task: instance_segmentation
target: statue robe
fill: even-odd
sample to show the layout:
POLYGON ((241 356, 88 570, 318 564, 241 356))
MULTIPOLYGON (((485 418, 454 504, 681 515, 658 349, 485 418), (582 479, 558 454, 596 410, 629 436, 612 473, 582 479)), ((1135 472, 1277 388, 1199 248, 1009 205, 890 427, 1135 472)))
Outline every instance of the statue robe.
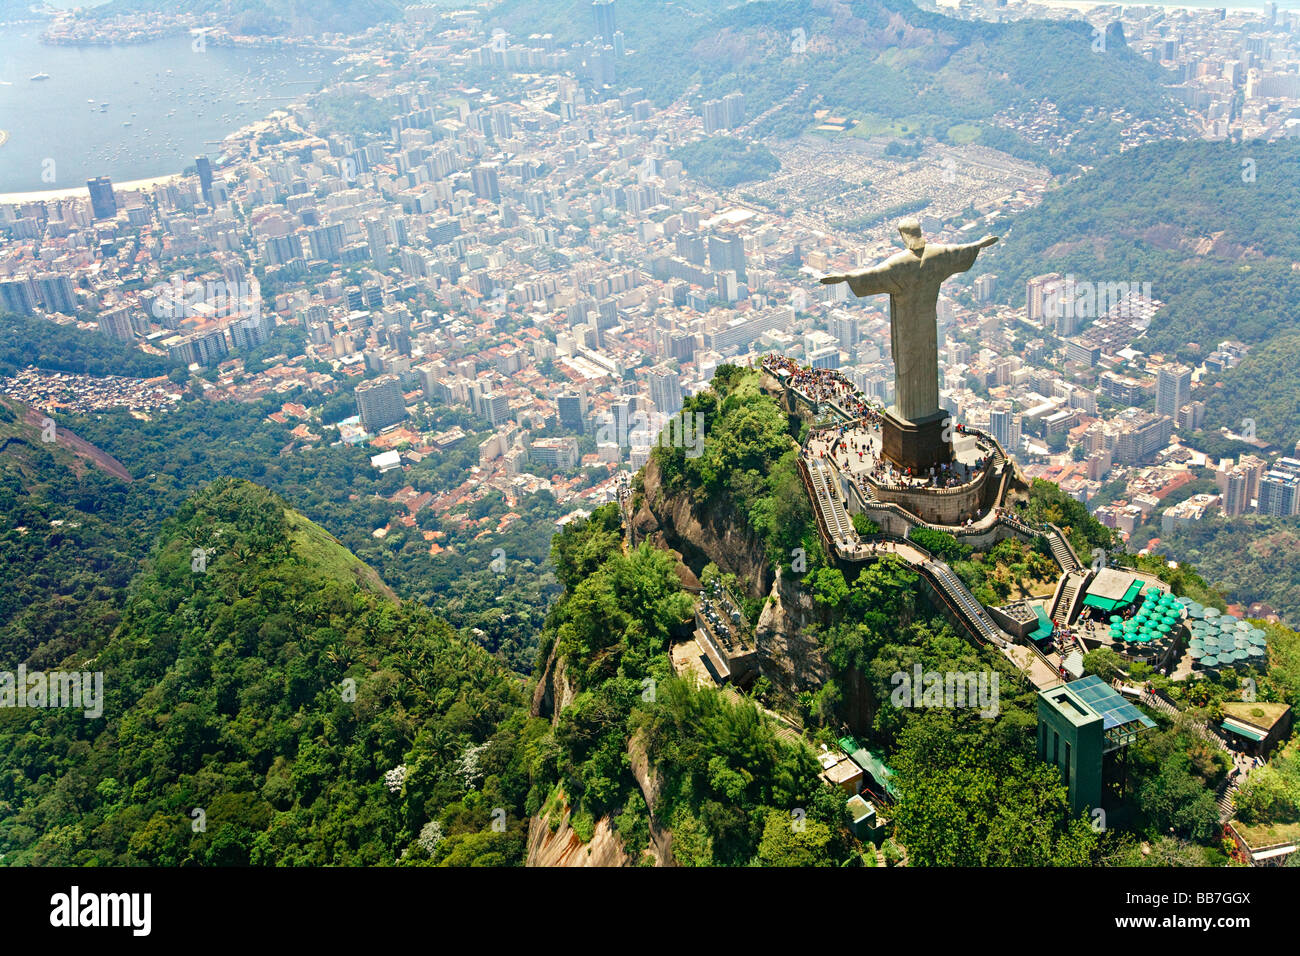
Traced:
POLYGON ((981 248, 978 244, 954 245, 927 243, 920 255, 908 249, 875 266, 848 273, 848 283, 856 296, 890 294, 891 352, 895 367, 895 415, 912 423, 941 413, 939 402, 937 340, 937 298, 941 283, 951 275, 970 270, 981 248))

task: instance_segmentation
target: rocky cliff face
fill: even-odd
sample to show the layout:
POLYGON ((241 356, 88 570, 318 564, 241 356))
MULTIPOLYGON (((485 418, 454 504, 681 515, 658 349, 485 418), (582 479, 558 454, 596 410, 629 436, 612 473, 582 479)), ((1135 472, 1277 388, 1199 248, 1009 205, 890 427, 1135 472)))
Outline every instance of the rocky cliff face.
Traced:
POLYGON ((817 620, 811 595, 802 588, 796 578, 792 579, 778 568, 769 596, 755 631, 762 674, 770 680, 786 705, 792 706, 796 695, 803 690, 819 688, 831 675, 820 645, 808 635, 807 628, 817 620))
POLYGON ((613 829, 611 818, 605 817, 596 822, 592 839, 584 844, 570 824, 570 811, 566 804, 557 828, 552 832, 546 815, 537 815, 530 819, 527 846, 526 866, 553 867, 617 867, 631 865, 620 837, 613 829))
MULTIPOLYGON (((638 861, 630 856, 610 817, 603 817, 596 822, 591 842, 584 844, 571 826, 570 809, 565 801, 556 829, 552 829, 550 817, 544 812, 530 818, 525 866, 634 866, 638 861)), ((651 842, 650 853, 657 865, 673 865, 672 834, 655 814, 659 799, 659 787, 656 773, 639 738, 634 738, 628 745, 630 767, 649 809, 651 842)), ((552 646, 542 674, 534 690, 531 709, 532 716, 550 718, 553 724, 577 694, 568 676, 566 660, 552 646)))
POLYGON ((628 752, 632 772, 638 783, 649 810, 650 852, 657 866, 675 865, 672 849, 672 834, 657 814, 659 803, 659 783, 655 767, 651 765, 640 733, 629 742, 628 752))
POLYGON ((559 713, 573 700, 576 692, 567 675, 566 663, 553 645, 549 651, 544 669, 534 689, 531 707, 531 717, 548 717, 554 723, 559 713))
POLYGON ((657 463, 651 460, 644 470, 644 492, 639 507, 632 519, 636 541, 648 540, 655 546, 674 553, 696 579, 710 560, 724 572, 734 574, 742 581, 749 597, 761 597, 771 589, 773 574, 761 541, 749 530, 747 522, 729 506, 705 507, 693 502, 687 494, 666 494, 663 488, 657 463))

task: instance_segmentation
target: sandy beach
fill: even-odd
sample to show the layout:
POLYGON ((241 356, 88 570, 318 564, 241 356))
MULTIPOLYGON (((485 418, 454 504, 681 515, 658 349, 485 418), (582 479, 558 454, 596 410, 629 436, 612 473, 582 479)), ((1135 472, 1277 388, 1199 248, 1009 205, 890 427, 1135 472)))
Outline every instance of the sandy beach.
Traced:
MULTIPOLYGON (((88 187, 84 186, 49 190, 0 194, 0 205, 19 204, 28 202, 78 198, 89 198, 88 187)), ((132 192, 150 189, 181 179, 181 174, 168 174, 170 175, 113 184, 115 193, 132 192)))

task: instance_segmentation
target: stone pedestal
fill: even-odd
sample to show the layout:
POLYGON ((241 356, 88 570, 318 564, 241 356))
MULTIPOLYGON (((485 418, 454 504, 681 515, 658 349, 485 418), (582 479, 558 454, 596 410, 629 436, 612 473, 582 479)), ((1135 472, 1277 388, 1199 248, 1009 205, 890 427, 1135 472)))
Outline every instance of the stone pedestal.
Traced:
POLYGON ((914 474, 928 474, 930 468, 953 461, 953 452, 951 442, 944 439, 945 423, 950 417, 944 410, 916 421, 907 421, 896 416, 892 411, 884 412, 882 426, 882 454, 898 468, 911 468, 914 474))

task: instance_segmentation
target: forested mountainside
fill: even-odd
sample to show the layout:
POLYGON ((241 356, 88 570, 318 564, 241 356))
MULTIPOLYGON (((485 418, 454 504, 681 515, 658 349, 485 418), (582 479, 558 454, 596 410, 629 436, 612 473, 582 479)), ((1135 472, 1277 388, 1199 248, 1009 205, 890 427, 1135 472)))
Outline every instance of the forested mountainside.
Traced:
POLYGON ((1148 144, 1103 161, 1083 175, 1048 193, 1042 202, 1005 225, 1005 242, 980 259, 979 271, 997 273, 999 295, 1015 305, 1024 303, 1027 278, 1052 271, 1084 282, 1149 282, 1152 296, 1165 304, 1154 318, 1149 332, 1135 347, 1197 365, 1226 338, 1261 348, 1248 365, 1222 373, 1222 386, 1207 401, 1207 426, 1229 425, 1237 430, 1244 415, 1256 418, 1258 436, 1286 448, 1300 440, 1300 428, 1293 413, 1298 394, 1292 380, 1294 368, 1278 356, 1294 354, 1294 341, 1285 337, 1300 320, 1288 305, 1300 296, 1300 239, 1293 226, 1300 213, 1300 184, 1290 172, 1300 161, 1300 144, 1286 141, 1242 144, 1170 141, 1148 144), (1280 374, 1278 387, 1256 388, 1261 377, 1280 374))
POLYGON ((520 680, 419 605, 397 603, 374 574, 329 536, 264 489, 242 481, 221 479, 187 501, 166 523, 144 568, 135 579, 119 626, 96 651, 75 653, 60 663, 64 670, 103 673, 102 716, 67 710, 10 709, 0 712, 0 836, 8 863, 104 865, 135 864, 383 864, 430 861, 496 864, 516 862, 522 855, 527 774, 524 743, 530 731, 520 680))
POLYGON ((150 545, 150 529, 139 517, 129 477, 120 462, 50 421, 44 414, 11 399, 0 397, 0 543, 0 660, 0 666, 11 667, 23 662, 35 667, 48 666, 75 651, 95 649, 117 624, 125 590, 136 570, 137 561, 150 545))
MULTIPOLYGON (((722 367, 712 388, 690 402, 710 419, 702 456, 661 447, 628 506, 632 529, 615 503, 567 524, 551 543, 550 566, 563 591, 546 615, 532 677, 522 677, 418 602, 404 602, 334 537, 258 484, 221 477, 182 500, 156 533, 102 534, 125 550, 115 574, 129 577, 131 547, 148 536, 147 558, 83 629, 52 621, 59 639, 6 651, 6 664, 38 659, 45 669, 103 675, 102 705, 90 711, 22 708, 0 710, 0 850, 9 864, 726 865, 967 865, 1203 863, 1222 859, 1213 787, 1227 769, 1188 720, 1167 721, 1132 745, 1127 788, 1105 833, 1070 815, 1059 775, 1034 755, 1035 693, 1008 660, 971 642, 938 614, 905 561, 887 557, 850 581, 822 557, 802 506, 791 451, 806 422, 783 411, 757 371, 722 367), (732 585, 756 631, 764 672, 742 691, 701 682, 670 650, 692 627, 693 587, 700 579, 732 585), (893 769, 895 837, 878 851, 851 832, 843 793, 821 780, 817 751, 849 731, 893 769), (891 699, 892 674, 921 670, 996 673, 1001 684, 997 711, 907 707, 891 699), (807 667, 778 667, 791 646, 769 638, 792 628, 815 661, 807 667), (720 552, 719 542, 752 542, 743 561, 720 552), (794 566, 790 550, 806 545, 807 568, 794 566)), ((89 448, 40 447, 21 437, 5 449, 5 490, 43 534, 56 512, 94 530, 73 478, 117 482, 101 494, 129 502, 136 484, 101 473, 89 448)), ((1032 571, 1033 552, 998 547, 980 555, 937 537, 929 541, 973 589, 995 593, 1032 571)), ((1110 538, 1082 507, 1046 482, 1035 482, 1022 509, 1026 521, 1059 523, 1080 546, 1110 538)), ((1271 669, 1259 682, 1260 699, 1300 702, 1300 636, 1270 625, 1271 669)), ((1243 792, 1246 810, 1276 820, 1290 811, 1286 777, 1243 792)), ((1170 691, 1209 711, 1236 691, 1227 674, 1170 691)), ((1140 558, 1181 592, 1222 601, 1190 568, 1140 558)), ((1115 662, 1090 654, 1088 668, 1104 675, 1115 662)))
MULTIPOLYGON (((816 125, 812 113, 817 107, 864 121, 864 129, 897 121, 913 134, 953 142, 976 141, 1066 171, 1076 162, 1117 150, 1123 133, 1183 112, 1162 86, 1170 80, 1163 69, 1131 53, 1117 27, 1108 34, 1103 54, 1088 24, 1024 20, 1002 24, 965 21, 922 11, 908 0, 859 0, 833 3, 792 0, 737 4, 716 0, 696 0, 667 4, 653 0, 628 0, 620 5, 618 18, 630 53, 620 71, 620 85, 641 88, 662 106, 685 94, 704 101, 744 89, 748 115, 761 118, 748 131, 759 136, 793 137, 816 125), (995 118, 1004 111, 1030 112, 1043 106, 1077 128, 1068 147, 1056 155, 1015 135, 995 118)), ((516 36, 547 32, 564 42, 590 40, 588 4, 573 0, 539 4, 526 0, 505 0, 489 16, 490 24, 516 36)))

